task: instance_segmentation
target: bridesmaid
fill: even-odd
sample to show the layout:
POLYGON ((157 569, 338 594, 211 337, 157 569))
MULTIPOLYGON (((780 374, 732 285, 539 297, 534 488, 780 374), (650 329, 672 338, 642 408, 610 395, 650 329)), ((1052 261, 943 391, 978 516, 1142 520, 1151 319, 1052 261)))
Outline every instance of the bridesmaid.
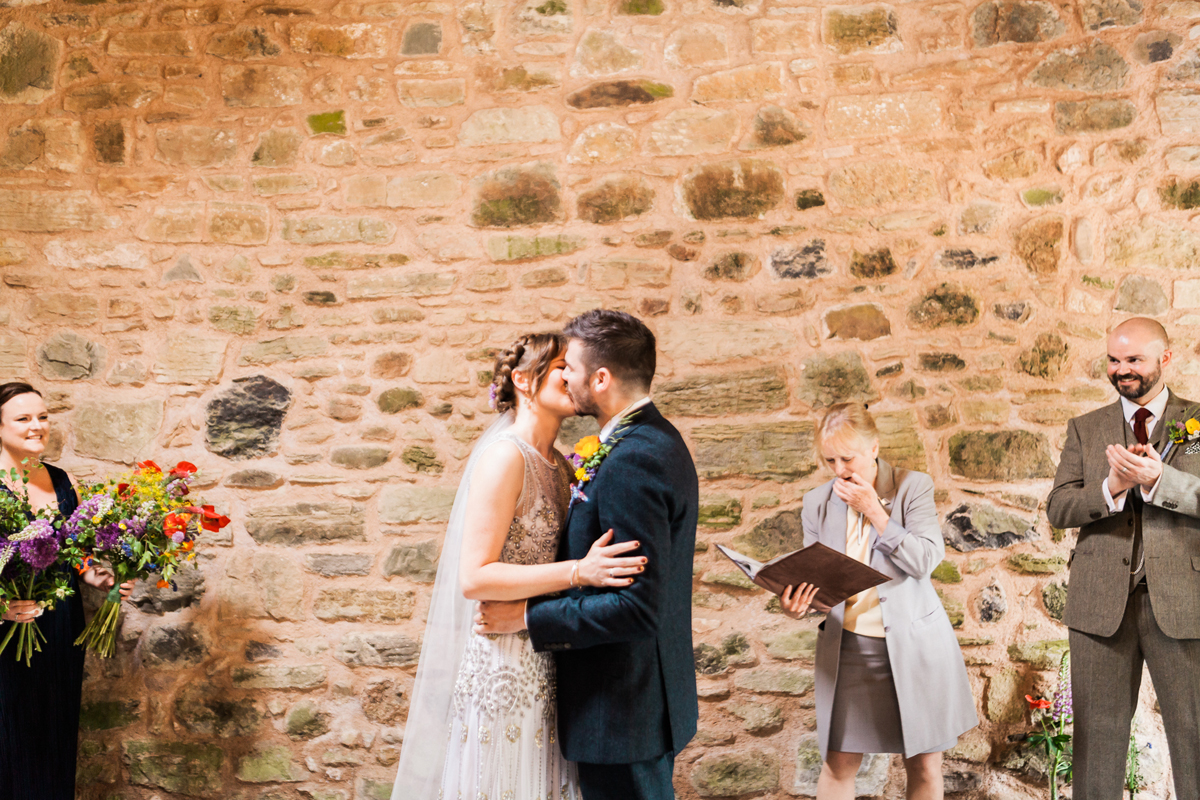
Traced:
MULTIPOLYGON (((28 667, 10 652, 0 653, 0 800, 74 800, 78 730, 85 650, 73 644, 84 627, 84 609, 74 574, 71 581, 75 594, 44 614, 33 601, 13 601, 0 623, 0 638, 7 634, 8 626, 36 621, 46 639, 28 667)), ((78 497, 69 474, 58 467, 40 462, 50 430, 47 410, 39 392, 27 383, 11 382, 0 385, 0 470, 23 469, 29 472, 28 495, 34 509, 56 504, 59 515, 69 516, 77 506, 78 497)), ((115 577, 106 569, 94 568, 83 574, 82 581, 101 590, 111 589, 115 577)), ((0 479, 1 491, 15 491, 6 474, 0 479)), ((134 584, 122 584, 122 596, 127 598, 134 584)))

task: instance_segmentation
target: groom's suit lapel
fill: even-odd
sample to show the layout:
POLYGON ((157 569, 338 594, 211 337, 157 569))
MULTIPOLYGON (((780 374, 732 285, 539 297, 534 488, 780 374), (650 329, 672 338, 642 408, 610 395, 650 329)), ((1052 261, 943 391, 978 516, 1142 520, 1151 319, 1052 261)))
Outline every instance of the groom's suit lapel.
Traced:
MULTIPOLYGON (((632 419, 625 425, 619 425, 610 436, 620 436, 624 439, 624 434, 630 432, 636 427, 646 422, 653 416, 662 416, 651 402, 633 412, 632 419)), ((566 520, 564 524, 564 530, 569 531, 576 507, 584 505, 582 500, 569 508, 566 520)), ((602 462, 592 483, 597 482, 611 454, 602 462)), ((583 493, 587 494, 586 486, 583 493)), ((619 447, 619 443, 613 448, 619 447)), ((564 542, 566 537, 562 537, 564 542)))

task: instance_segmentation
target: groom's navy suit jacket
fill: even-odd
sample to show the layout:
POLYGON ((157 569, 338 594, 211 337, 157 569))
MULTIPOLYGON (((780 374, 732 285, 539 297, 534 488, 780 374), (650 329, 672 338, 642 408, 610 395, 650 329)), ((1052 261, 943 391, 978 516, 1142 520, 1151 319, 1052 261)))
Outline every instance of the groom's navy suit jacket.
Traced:
POLYGON ((612 436, 620 438, 584 490, 588 499, 573 505, 559 552, 560 559, 582 559, 596 539, 613 528, 616 542, 635 540, 642 544, 639 553, 649 561, 632 586, 615 590, 584 587, 559 596, 529 600, 526 622, 535 650, 554 652, 557 670, 558 729, 563 757, 573 761, 598 764, 629 764, 681 751, 696 731, 698 710, 691 628, 692 570, 698 507, 698 481, 693 461, 679 433, 651 403, 639 410, 626 428, 618 427, 612 436))

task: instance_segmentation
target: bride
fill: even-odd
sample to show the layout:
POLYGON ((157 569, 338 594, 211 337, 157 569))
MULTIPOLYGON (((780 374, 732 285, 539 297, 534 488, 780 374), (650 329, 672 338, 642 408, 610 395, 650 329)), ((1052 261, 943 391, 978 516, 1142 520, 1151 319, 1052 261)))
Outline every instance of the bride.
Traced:
POLYGON ((583 586, 618 588, 630 585, 646 559, 616 556, 638 547, 635 541, 610 546, 611 530, 594 544, 585 559, 555 563, 559 538, 566 524, 572 470, 554 446, 562 421, 576 413, 563 381, 565 342, 559 333, 522 336, 497 358, 491 390, 494 407, 502 414, 475 446, 457 493, 441 555, 392 800, 579 800, 574 764, 562 759, 557 743, 554 670, 550 654, 534 653, 527 633, 482 636, 471 633, 474 600, 518 600, 583 586))

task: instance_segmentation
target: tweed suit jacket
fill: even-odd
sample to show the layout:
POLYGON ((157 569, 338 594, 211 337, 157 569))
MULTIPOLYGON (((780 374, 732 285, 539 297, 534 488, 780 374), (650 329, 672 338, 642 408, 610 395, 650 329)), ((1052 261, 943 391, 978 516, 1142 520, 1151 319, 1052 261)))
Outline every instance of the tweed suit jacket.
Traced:
MULTIPOLYGON (((880 458, 876 489, 889 512, 890 522, 883 532, 872 530, 870 566, 893 579, 877 587, 885 629, 885 639, 900 711, 905 757, 910 757, 946 743, 979 724, 975 704, 957 637, 929 576, 945 557, 945 547, 934 502, 934 486, 930 475, 893 467, 880 458)), ((824 760, 827 756, 830 726, 843 631, 845 603, 833 607, 819 629, 816 657, 816 701, 819 749, 824 760)), ((805 494, 801 513, 805 547, 818 541, 844 554, 846 546, 847 504, 834 493, 832 480, 805 494)))
POLYGON ((614 529, 614 542, 636 540, 648 562, 631 587, 616 589, 582 587, 558 596, 529 600, 525 619, 535 650, 553 652, 556 664, 559 743, 566 759, 593 764, 630 764, 681 751, 696 732, 698 709, 691 626, 692 569, 698 509, 698 480, 692 458, 680 434, 650 403, 637 411, 630 425, 613 431, 618 440, 584 490, 588 499, 573 505, 559 551, 559 559, 580 559, 607 529, 614 529))
MULTIPOLYGON (((1135 440, 1118 401, 1069 421, 1063 452, 1046 508, 1050 524, 1060 528, 1080 528, 1071 558, 1068 597, 1063 621, 1069 628, 1105 637, 1115 634, 1124 616, 1134 555, 1134 512, 1128 499, 1122 511, 1110 516, 1101 489, 1110 469, 1104 452, 1107 444, 1132 444, 1135 440)), ((1166 635, 1178 639, 1200 638, 1200 446, 1189 442, 1173 445, 1164 460, 1163 473, 1152 500, 1142 506, 1142 532, 1147 584, 1156 621, 1166 635)), ((1171 393, 1162 419, 1156 423, 1150 439, 1160 453, 1169 439, 1165 431, 1168 422, 1197 415, 1197 404, 1171 393)))

